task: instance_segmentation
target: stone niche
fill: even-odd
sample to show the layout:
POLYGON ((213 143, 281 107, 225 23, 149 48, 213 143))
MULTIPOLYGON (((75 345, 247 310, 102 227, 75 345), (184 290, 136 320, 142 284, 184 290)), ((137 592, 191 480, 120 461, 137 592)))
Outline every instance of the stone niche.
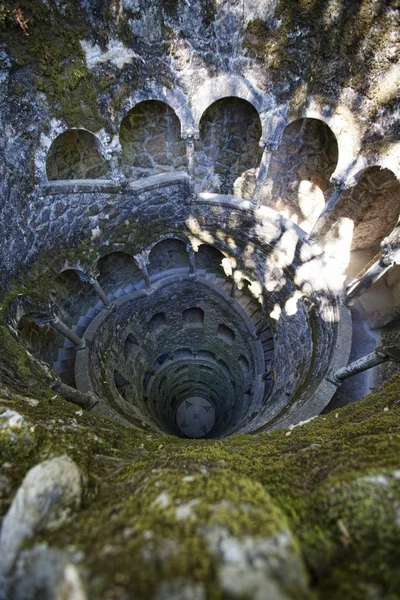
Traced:
POLYGON ((197 165, 197 186, 199 191, 204 191, 241 196, 245 198, 251 198, 253 194, 259 165, 262 153, 259 143, 261 135, 261 124, 259 116, 255 108, 248 102, 239 98, 229 97, 214 102, 204 113, 200 122, 200 139, 197 145, 196 161, 197 165))
POLYGON ((154 100, 140 102, 126 115, 121 124, 120 131, 120 141, 122 149, 121 165, 123 173, 128 177, 136 179, 144 177, 186 168, 186 146, 181 137, 181 124, 173 109, 165 103, 154 100))

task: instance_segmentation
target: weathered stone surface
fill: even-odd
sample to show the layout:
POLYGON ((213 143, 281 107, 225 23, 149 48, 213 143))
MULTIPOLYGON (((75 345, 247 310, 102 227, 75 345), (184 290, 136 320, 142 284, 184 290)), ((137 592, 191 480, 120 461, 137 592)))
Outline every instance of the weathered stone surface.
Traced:
POLYGON ((0 573, 2 578, 10 573, 22 545, 38 532, 59 527, 80 507, 83 489, 81 472, 73 461, 65 456, 44 461, 29 471, 17 492, 12 504, 3 521, 0 537, 1 558, 0 563, 0 573))

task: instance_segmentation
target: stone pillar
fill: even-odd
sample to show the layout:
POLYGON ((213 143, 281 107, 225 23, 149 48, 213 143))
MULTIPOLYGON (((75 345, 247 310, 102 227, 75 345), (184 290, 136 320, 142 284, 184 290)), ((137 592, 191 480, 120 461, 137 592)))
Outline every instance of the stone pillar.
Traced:
POLYGON ((261 140, 259 145, 264 148, 261 160, 259 169, 254 193, 253 198, 253 203, 258 206, 260 202, 262 188, 267 178, 273 151, 274 151, 278 148, 279 142, 271 140, 261 140))
POLYGON ((57 317, 48 315, 50 316, 42 316, 32 319, 41 327, 47 324, 51 326, 74 344, 76 348, 76 350, 80 350, 86 347, 85 341, 82 339, 57 317))
POLYGON ((332 382, 338 385, 346 379, 385 362, 389 361, 400 362, 400 347, 396 346, 396 342, 389 342, 379 347, 373 352, 359 359, 340 369, 333 374, 332 382))
POLYGON ((396 264, 400 264, 400 240, 399 225, 397 225, 394 231, 386 238, 381 242, 382 254, 362 275, 354 279, 347 288, 343 300, 346 305, 351 306, 356 299, 374 283, 380 279, 390 268, 396 264))
POLYGON ((121 185, 125 183, 126 179, 124 175, 120 169, 120 157, 122 153, 122 149, 119 147, 117 148, 113 148, 110 154, 109 160, 111 169, 111 178, 114 184, 121 185))
POLYGON ((137 262, 138 266, 142 272, 142 273, 145 283, 146 288, 149 292, 151 289, 151 285, 150 278, 148 273, 147 266, 149 263, 149 253, 148 251, 144 251, 134 256, 134 258, 137 262))
POLYGON ((378 351, 373 352, 359 359, 340 369, 334 373, 333 378, 333 383, 340 384, 346 379, 357 374, 374 367, 380 364, 391 360, 391 358, 385 354, 378 351))
POLYGON ((99 403, 99 399, 92 392, 88 392, 84 393, 58 380, 51 382, 50 387, 53 389, 61 396, 68 401, 78 405, 87 410, 91 410, 95 405, 99 403))
POLYGON ((76 350, 80 350, 86 347, 85 341, 82 339, 57 317, 52 317, 48 322, 51 326, 74 344, 76 348, 76 350))
POLYGON ((188 252, 189 258, 189 276, 191 277, 195 277, 196 273, 195 260, 195 252, 193 246, 189 242, 186 246, 186 251, 188 252))
POLYGON ((342 193, 351 188, 356 182, 352 180, 348 182, 343 180, 334 180, 334 187, 325 204, 325 206, 318 218, 314 226, 309 235, 309 238, 318 238, 322 233, 328 222, 331 215, 332 211, 339 201, 340 197, 342 193))
POLYGON ((111 309, 113 305, 109 299, 107 297, 104 291, 98 282, 95 278, 92 278, 88 280, 89 284, 92 285, 93 288, 95 292, 103 303, 105 308, 109 310, 111 309))
POLYGON ((235 298, 235 296, 237 289, 237 285, 235 280, 233 280, 231 287, 230 293, 230 297, 235 298))
POLYGON ((185 142, 186 146, 186 152, 188 173, 190 178, 191 194, 195 193, 194 192, 195 186, 195 173, 196 169, 195 150, 195 141, 199 139, 199 132, 195 130, 189 130, 183 134, 183 138, 185 142))
POLYGON ((76 270, 77 273, 80 280, 90 284, 93 288, 95 292, 103 303, 106 309, 112 309, 112 304, 101 287, 96 278, 92 275, 79 270, 76 270))

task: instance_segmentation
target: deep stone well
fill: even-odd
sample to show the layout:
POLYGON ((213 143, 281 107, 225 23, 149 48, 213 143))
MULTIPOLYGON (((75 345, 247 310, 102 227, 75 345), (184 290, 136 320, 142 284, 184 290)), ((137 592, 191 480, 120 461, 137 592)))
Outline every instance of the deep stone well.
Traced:
POLYGON ((400 600, 400 447, 400 343, 397 332, 400 309, 400 199, 399 8, 396 1, 230 0, 120 0, 112 1, 0 0, 0 286, 0 600, 102 600, 311 599, 400 600))

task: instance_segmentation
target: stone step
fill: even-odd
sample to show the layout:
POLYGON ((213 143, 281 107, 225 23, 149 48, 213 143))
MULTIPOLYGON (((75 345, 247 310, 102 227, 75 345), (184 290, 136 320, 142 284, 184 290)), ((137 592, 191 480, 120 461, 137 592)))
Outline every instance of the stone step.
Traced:
POLYGON ((86 313, 86 317, 91 321, 100 311, 100 309, 96 309, 95 307, 89 307, 89 308, 86 313))
POLYGON ((123 289, 125 294, 129 294, 133 292, 135 289, 135 285, 134 285, 130 283, 125 287, 123 289))
POLYGON ((125 295, 126 293, 123 288, 118 288, 114 293, 114 298, 119 298, 125 295))
POLYGON ((71 329, 75 333, 80 337, 83 335, 86 330, 86 326, 82 326, 75 324, 77 325, 73 325, 71 329))
POLYGON ((88 316, 80 316, 78 321, 77 324, 78 326, 88 328, 86 327, 90 324, 91 320, 88 316))
POLYGON ((261 342, 267 341, 273 338, 273 336, 272 332, 270 328, 266 328, 268 329, 263 330, 260 335, 259 337, 260 337, 261 342))
POLYGON ((239 299, 235 294, 235 299, 245 310, 252 301, 247 295, 243 294, 239 299))
POLYGON ((75 348, 75 344, 67 338, 64 339, 63 347, 66 348, 75 348))
POLYGON ((74 369, 75 359, 75 358, 71 359, 58 360, 53 363, 53 367, 57 374, 61 374, 65 372, 67 372, 74 369))
POLYGON ((218 277, 217 277, 215 281, 215 282, 219 287, 223 289, 226 281, 225 279, 218 277))
POLYGON ((246 309, 245 309, 249 317, 251 317, 256 311, 260 311, 260 304, 257 303, 252 300, 251 299, 249 303, 246 307, 246 309))
POLYGON ((261 309, 257 309, 250 317, 254 325, 255 325, 260 322, 262 316, 262 312, 261 309))
POLYGON ((268 340, 264 341, 266 342, 262 342, 262 345, 264 352, 268 350, 273 350, 274 346, 274 340, 272 339, 268 340))
POLYGON ((75 347, 70 348, 72 347, 65 348, 64 347, 58 349, 57 361, 59 361, 66 360, 71 358, 75 359, 75 347))

